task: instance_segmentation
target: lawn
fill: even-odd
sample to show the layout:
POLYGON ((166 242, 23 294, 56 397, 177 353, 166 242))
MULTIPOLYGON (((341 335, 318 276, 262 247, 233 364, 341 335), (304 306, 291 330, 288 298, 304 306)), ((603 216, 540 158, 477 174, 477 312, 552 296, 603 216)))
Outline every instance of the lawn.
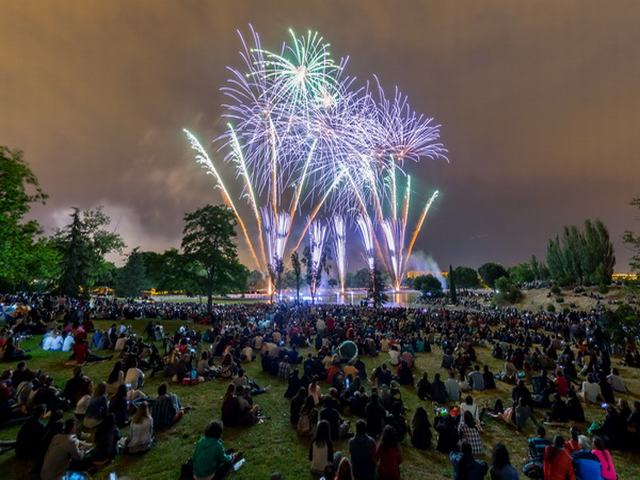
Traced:
MULTIPOLYGON (((249 428, 227 428, 223 435, 227 447, 243 451, 247 460, 244 466, 232 475, 232 479, 268 479, 272 472, 281 471, 287 480, 311 479, 307 458, 308 442, 299 440, 288 420, 289 406, 283 395, 286 385, 278 379, 262 373, 258 361, 244 367, 250 376, 263 386, 270 386, 268 393, 255 398, 256 402, 263 408, 268 418, 266 422, 249 428)), ((219 417, 221 398, 228 383, 221 380, 216 380, 192 387, 172 386, 173 391, 179 395, 184 403, 194 407, 173 430, 157 434, 157 445, 143 457, 119 456, 115 462, 96 475, 99 479, 108 477, 109 471, 135 479, 175 479, 179 477, 180 465, 190 456, 194 444, 209 420, 219 417)), ((446 456, 436 451, 422 452, 410 447, 405 439, 402 470, 403 479, 414 480, 427 478, 440 479, 451 478, 451 468, 446 456)), ((519 468, 525 459, 526 449, 526 437, 533 433, 533 427, 530 423, 523 433, 519 434, 502 423, 489 419, 482 437, 486 447, 499 442, 505 443, 511 452, 512 462, 519 468)), ((30 348, 33 359, 27 363, 32 369, 39 368, 51 374, 57 385, 62 386, 71 375, 71 368, 63 365, 68 354, 44 352, 37 348, 37 338, 24 343, 25 348, 30 348)), ((640 479, 640 456, 615 452, 613 456, 621 479, 640 479)), ((3 478, 12 479, 27 478, 28 464, 15 460, 12 451, 0 456, 3 478)), ((433 353, 419 355, 416 362, 416 380, 426 370, 432 378, 439 370, 444 377, 445 372, 440 369, 441 353, 436 347, 433 353)), ((621 374, 635 395, 625 395, 628 401, 634 400, 640 390, 640 370, 620 367, 621 374)), ((114 361, 86 366, 84 371, 95 381, 106 380, 114 361)), ((480 401, 510 398, 510 387, 501 383, 498 391, 479 395, 480 401)), ((403 387, 403 399, 409 410, 407 417, 408 421, 419 401, 414 390, 403 387)), ((480 347, 478 351, 479 358, 495 371, 500 369, 500 364, 490 356, 490 350, 480 347)), ((157 377, 146 381, 144 392, 155 396, 156 389, 163 379, 157 377)), ((0 439, 15 439, 18 427, 0 429, 0 439)), ((585 410, 588 419, 602 420, 603 411, 590 407, 585 410)), ((382 356, 377 358, 364 358, 369 370, 388 358, 382 356)), ((568 436, 568 427, 563 429, 548 428, 550 436, 558 433, 568 436)), ((165 331, 170 332, 176 328, 178 321, 163 322, 165 331)), ((134 330, 141 332, 147 321, 138 321, 133 324, 134 330)), ((346 442, 339 442, 337 449, 347 449, 346 442)), ((112 322, 97 321, 98 326, 105 327, 112 322)), ((425 405, 433 421, 432 405, 425 405)), ((614 365, 619 366, 619 360, 614 358, 614 365)))

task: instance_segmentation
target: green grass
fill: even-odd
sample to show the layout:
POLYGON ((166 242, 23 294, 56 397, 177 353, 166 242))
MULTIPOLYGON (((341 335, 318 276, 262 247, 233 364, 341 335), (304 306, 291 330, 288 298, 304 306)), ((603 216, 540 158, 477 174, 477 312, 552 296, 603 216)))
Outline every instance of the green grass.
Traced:
MULTIPOLYGON (((272 471, 281 471, 287 480, 311 479, 307 458, 308 444, 306 440, 300 440, 288 422, 289 406, 283 396, 286 386, 282 381, 261 372, 260 364, 257 360, 244 368, 260 385, 271 387, 267 393, 256 397, 256 401, 264 410, 268 418, 267 422, 248 428, 226 428, 223 436, 227 447, 243 451, 247 460, 244 467, 232 475, 232 479, 268 479, 272 471)), ((114 463, 95 475, 99 479, 106 478, 111 471, 136 479, 178 479, 181 464, 190 456, 194 444, 209 420, 219 418, 221 399, 227 384, 220 379, 192 387, 172 386, 172 390, 180 396, 183 402, 194 407, 173 430, 157 434, 157 445, 145 455, 139 457, 119 456, 114 463)), ((404 462, 402 466, 403 479, 414 480, 427 478, 438 479, 451 478, 451 468, 446 456, 436 451, 422 452, 410 447, 406 439, 403 448, 404 462)), ((526 438, 534 433, 531 423, 521 434, 501 423, 489 419, 482 437, 488 451, 497 442, 506 443, 511 453, 512 461, 519 469, 526 457, 526 438)), ((31 369, 39 368, 51 374, 58 385, 63 385, 71 374, 71 367, 63 366, 68 354, 41 351, 36 347, 37 339, 31 339, 23 345, 31 350, 33 358, 28 363, 31 369)), ((613 456, 621 479, 640 478, 640 457, 636 454, 614 452, 613 456)), ((13 453, 9 452, 0 457, 0 467, 5 479, 27 478, 29 464, 14 459, 13 453)), ((446 373, 439 368, 442 353, 437 348, 433 353, 419 355, 416 362, 415 379, 419 378, 424 370, 429 372, 431 379, 436 372, 446 373)), ((113 361, 85 367, 85 372, 95 381, 107 380, 113 361)), ((633 392, 640 392, 640 370, 620 367, 621 374, 633 392)), ((410 410, 407 415, 408 421, 419 402, 414 390, 403 387, 402 394, 404 402, 410 410)), ((498 391, 478 395, 480 401, 510 398, 510 388, 502 383, 498 391)), ((486 348, 478 348, 479 359, 489 364, 495 372, 502 368, 486 348)), ((163 379, 157 377, 147 380, 144 391, 152 396, 163 379)), ((601 420, 604 414, 598 409, 588 406, 585 411, 590 420, 601 420)), ((14 439, 19 427, 0 430, 0 439, 14 439)), ((364 358, 369 370, 388 358, 381 356, 375 359, 364 358)), ((568 435, 568 427, 561 429, 549 428, 549 435, 559 434, 568 435)), ((166 332, 174 331, 179 322, 163 322, 166 332)), ((140 332, 147 321, 134 322, 134 329, 140 332)), ((337 449, 347 449, 346 442, 338 442, 337 449)), ((112 323, 98 321, 97 326, 105 327, 112 323)), ((425 405, 433 421, 431 405, 425 405)), ((630 402, 636 395, 625 395, 630 402)), ((618 360, 614 358, 614 364, 619 367, 618 360)))

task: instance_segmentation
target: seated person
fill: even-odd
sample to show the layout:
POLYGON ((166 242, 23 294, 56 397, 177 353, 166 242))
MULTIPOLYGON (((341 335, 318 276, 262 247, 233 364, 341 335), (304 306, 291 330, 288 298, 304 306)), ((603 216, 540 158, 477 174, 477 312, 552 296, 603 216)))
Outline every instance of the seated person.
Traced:
POLYGON ((623 379, 619 376, 619 372, 617 368, 613 368, 610 373, 607 377, 607 379, 612 388, 616 392, 623 393, 627 393, 627 388, 625 384, 623 379))
POLYGON ((600 385, 596 381, 594 373, 587 376, 587 380, 582 383, 582 388, 578 395, 585 403, 596 404, 600 403, 603 399, 600 385))
POLYGON ((204 434, 198 441, 192 458, 193 462, 193 476, 194 480, 211 480, 223 478, 230 470, 235 460, 239 458, 238 454, 232 456, 226 451, 221 437, 223 429, 222 423, 214 421, 209 423, 205 429, 204 434))
POLYGON ((121 437, 120 432, 116 424, 115 416, 112 414, 108 414, 102 423, 97 427, 94 438, 95 446, 91 459, 94 465, 102 465, 114 459, 118 452, 118 443, 121 437))
POLYGON ((38 444, 43 437, 45 432, 45 427, 43 420, 46 410, 45 405, 37 405, 32 410, 32 416, 21 426, 16 439, 15 452, 17 459, 35 459, 37 451, 33 446, 38 444))
POLYGON ((541 425, 537 427, 537 436, 529 438, 527 441, 528 447, 528 455, 530 460, 543 461, 545 448, 551 444, 550 440, 546 438, 546 429, 541 425))
POLYGON ((168 387, 165 382, 158 387, 158 397, 152 402, 152 413, 153 423, 156 430, 163 430, 169 428, 179 421, 183 417, 185 412, 180 403, 179 399, 175 394, 168 392, 168 387))
POLYGON ((141 402, 137 408, 132 418, 129 429, 129 436, 126 442, 126 451, 131 454, 142 453, 146 452, 152 447, 154 438, 153 435, 153 419, 151 416, 147 402, 141 402))
POLYGON ((69 418, 64 424, 62 432, 54 435, 47 449, 40 472, 40 478, 43 480, 56 480, 62 477, 65 471, 70 468, 72 461, 79 462, 83 460, 85 456, 85 452, 90 446, 90 444, 80 441, 75 434, 76 430, 75 420, 69 418))

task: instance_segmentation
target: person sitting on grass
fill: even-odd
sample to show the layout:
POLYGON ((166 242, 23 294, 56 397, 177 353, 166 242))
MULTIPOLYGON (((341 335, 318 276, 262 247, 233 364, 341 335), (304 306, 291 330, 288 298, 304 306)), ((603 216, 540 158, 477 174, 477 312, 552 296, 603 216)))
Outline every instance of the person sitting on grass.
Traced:
POLYGON ((110 413, 106 417, 102 423, 97 428, 95 434, 95 447, 93 451, 91 460, 94 466, 101 466, 113 460, 116 456, 118 452, 118 445, 121 435, 116 423, 115 416, 110 413))
POLYGON ((15 453, 17 458, 22 459, 34 459, 38 450, 33 448, 43 437, 45 433, 45 426, 42 420, 46 412, 46 407, 43 405, 37 405, 32 410, 32 415, 21 427, 16 438, 15 453))
POLYGON ((154 438, 153 435, 153 419, 151 416, 147 402, 142 402, 137 408, 132 418, 129 429, 129 436, 126 443, 126 452, 132 454, 145 453, 152 447, 154 438))
POLYGON ((486 462, 477 460, 473 457, 472 447, 469 443, 463 442, 460 447, 460 452, 452 451, 449 456, 453 469, 453 480, 482 480, 485 476, 488 470, 488 466, 486 462))
POLYGON ((359 420, 356 424, 356 431, 355 435, 349 442, 349 452, 351 457, 353 474, 354 480, 369 480, 375 477, 375 464, 376 442, 367 433, 367 426, 365 420, 359 420))
POLYGON ((168 392, 168 387, 166 383, 162 383, 158 388, 158 397, 152 402, 152 414, 154 426, 158 430, 163 430, 169 428, 179 421, 184 415, 185 411, 181 406, 179 398, 175 394, 168 392))
POLYGON ((94 389, 93 396, 89 402, 83 421, 84 428, 92 429, 98 426, 106 417, 108 413, 108 400, 106 394, 106 384, 103 382, 97 385, 94 389))
POLYGON ((410 433, 412 447, 422 450, 427 450, 431 448, 432 440, 432 436, 431 425, 425 408, 421 405, 416 408, 416 409, 412 419, 410 433))
POLYGON ((460 442, 465 442, 471 445, 473 456, 481 456, 484 452, 484 448, 476 422, 471 412, 469 411, 465 411, 458 427, 460 442))
POLYGON ((74 461, 79 465, 83 465, 79 468, 84 471, 84 465, 81 463, 85 457, 85 452, 91 445, 81 441, 77 438, 75 421, 72 419, 67 419, 62 428, 62 432, 54 435, 47 450, 40 473, 41 480, 59 480, 74 461))
POLYGON ((543 472, 545 480, 575 480, 576 478, 572 462, 572 458, 564 448, 564 438, 558 435, 553 438, 553 445, 546 445, 543 456, 543 472))
POLYGON ((541 461, 543 460, 545 450, 547 446, 551 445, 551 443, 546 437, 546 429, 542 426, 537 426, 537 436, 528 438, 527 442, 528 446, 528 455, 530 460, 534 460, 541 461))
POLYGON ((490 476, 491 480, 518 480, 519 476, 517 470, 510 462, 509 453, 505 445, 499 442, 495 447, 492 456, 492 464, 490 470, 490 476))
POLYGON ((237 453, 233 455, 225 449, 222 437, 223 427, 221 422, 215 421, 211 421, 204 430, 204 434, 197 442, 193 456, 193 480, 218 480, 224 478, 231 469, 235 461, 240 457, 237 453))

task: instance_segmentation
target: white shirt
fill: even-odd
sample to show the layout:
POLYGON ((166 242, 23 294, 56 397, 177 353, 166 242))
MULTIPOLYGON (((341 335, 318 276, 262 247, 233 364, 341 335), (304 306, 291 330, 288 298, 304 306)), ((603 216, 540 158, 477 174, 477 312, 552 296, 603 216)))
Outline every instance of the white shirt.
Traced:
POLYGON ((75 414, 80 415, 85 415, 86 411, 91 399, 91 395, 87 394, 88 395, 85 395, 78 401, 74 411, 75 414))
POLYGON ((599 395, 601 397, 601 389, 599 385, 595 383, 590 383, 586 381, 582 383, 582 391, 584 395, 585 401, 592 403, 597 403, 599 395))
POLYGON ((399 363, 400 352, 397 350, 392 349, 388 352, 390 359, 391 366, 392 365, 397 366, 399 363))
POLYGON ((64 340, 64 342, 62 346, 62 351, 67 352, 71 351, 73 344, 74 346, 75 341, 72 335, 70 333, 64 340))
POLYGON ((138 368, 133 367, 128 369, 125 378, 125 384, 130 384, 134 388, 139 388, 144 379, 144 373, 138 368))

